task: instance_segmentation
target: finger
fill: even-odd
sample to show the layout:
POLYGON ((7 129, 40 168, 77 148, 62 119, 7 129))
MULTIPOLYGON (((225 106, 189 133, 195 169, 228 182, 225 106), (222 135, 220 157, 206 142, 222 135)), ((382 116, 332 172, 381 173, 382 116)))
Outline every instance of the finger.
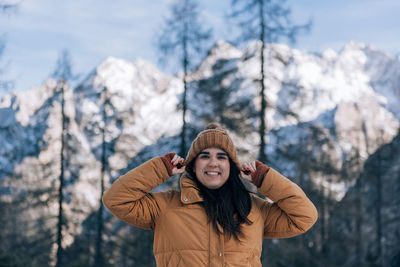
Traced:
POLYGON ((172 171, 173 175, 182 174, 185 170, 186 166, 181 167, 183 168, 179 168, 175 167, 172 171))
POLYGON ((167 156, 170 160, 174 159, 172 158, 177 154, 173 152, 169 152, 165 154, 167 155, 167 156))
POLYGON ((183 162, 184 162, 183 158, 182 158, 178 156, 174 159, 173 164, 173 165, 179 167, 177 168, 181 168, 183 166, 183 162))
POLYGON ((248 167, 247 163, 243 163, 242 166, 243 167, 239 170, 245 174, 248 174, 246 172, 248 171, 248 167))
POLYGON ((246 170, 245 168, 242 172, 246 175, 250 175, 251 174, 251 170, 247 168, 246 170))
POLYGON ((183 167, 179 168, 179 173, 183 173, 185 171, 186 167, 187 166, 181 166, 183 167))
POLYGON ((256 163, 254 160, 252 163, 251 161, 251 166, 253 171, 256 171, 256 163))
POLYGON ((249 169, 250 166, 249 163, 245 162, 247 163, 244 163, 244 167, 245 169, 249 169))
POLYGON ((241 171, 241 177, 246 180, 251 181, 251 177, 250 172, 249 170, 245 171, 241 171))
POLYGON ((173 165, 176 165, 179 161, 180 157, 177 155, 176 154, 172 160, 173 165))
POLYGON ((248 163, 246 163, 242 165, 242 170, 241 170, 245 175, 249 175, 251 172, 250 168, 248 163))
POLYGON ((180 157, 176 154, 175 154, 171 161, 174 162, 180 157))

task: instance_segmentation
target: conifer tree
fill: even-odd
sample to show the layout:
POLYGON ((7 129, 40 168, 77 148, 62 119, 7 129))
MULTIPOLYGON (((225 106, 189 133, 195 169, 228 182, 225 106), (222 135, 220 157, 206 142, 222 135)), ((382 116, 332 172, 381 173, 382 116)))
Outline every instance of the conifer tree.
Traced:
POLYGON ((265 150, 265 135, 267 130, 267 126, 265 120, 265 116, 267 107, 266 96, 265 79, 266 75, 265 64, 266 59, 264 53, 267 42, 278 42, 281 38, 285 38, 294 43, 299 33, 310 28, 311 23, 299 25, 293 24, 291 18, 291 10, 286 4, 285 0, 231 0, 232 11, 230 17, 235 19, 242 31, 238 41, 243 42, 256 39, 260 41, 261 45, 260 56, 260 79, 257 81, 260 85, 260 93, 261 105, 259 116, 260 121, 259 132, 260 139, 259 156, 259 160, 263 162, 267 161, 265 150))
POLYGON ((68 119, 65 112, 65 89, 69 87, 68 82, 74 79, 75 77, 72 73, 72 68, 71 59, 68 50, 63 50, 60 55, 57 61, 57 66, 55 70, 51 76, 57 80, 57 88, 60 94, 61 110, 61 134, 60 138, 61 142, 60 155, 60 170, 59 181, 58 196, 59 208, 58 212, 57 233, 57 243, 56 266, 62 266, 62 263, 64 252, 62 245, 63 235, 63 231, 65 227, 65 221, 63 207, 64 200, 65 174, 65 140, 67 132, 68 124, 68 119))
MULTIPOLYGON (((18 4, 16 3, 7 3, 7 1, 2 1, 0 0, 0 14, 3 13, 3 14, 9 12, 14 12, 17 10, 18 6, 18 4)), ((2 80, 1 77, 4 71, 2 66, 0 66, 0 91, 4 90, 5 91, 6 91, 13 86, 13 82, 9 80, 2 80)), ((0 36, 0 60, 4 51, 5 45, 5 38, 4 38, 0 36)), ((0 33, 1 35, 1 31, 0 33)))
POLYGON ((229 60, 220 59, 211 67, 215 73, 210 77, 204 78, 197 81, 196 84, 197 89, 193 96, 197 99, 202 99, 202 109, 190 109, 191 113, 195 116, 197 120, 201 120, 204 125, 211 122, 217 122, 227 129, 234 132, 239 136, 243 137, 255 130, 253 126, 253 118, 257 117, 257 112, 252 103, 252 97, 242 95, 238 96, 239 87, 236 85, 241 82, 236 80, 233 84, 228 84, 224 81, 231 78, 238 70, 236 67, 232 68, 226 68, 226 65, 230 64, 229 60))
POLYGON ((102 138, 101 155, 101 167, 100 188, 99 209, 97 213, 97 234, 95 250, 95 257, 94 266, 99 267, 103 266, 103 261, 104 261, 102 252, 103 242, 103 238, 104 222, 103 218, 104 206, 102 200, 103 195, 105 186, 104 185, 105 180, 106 172, 108 168, 108 164, 106 136, 106 128, 108 120, 107 115, 107 110, 111 104, 110 103, 109 95, 106 87, 104 87, 102 109, 102 120, 103 124, 100 130, 102 138))
POLYGON ((169 17, 165 19, 164 24, 158 37, 158 47, 163 56, 164 62, 167 56, 177 55, 181 66, 183 70, 183 78, 184 90, 181 104, 182 114, 182 120, 181 143, 180 154, 185 156, 187 147, 185 138, 187 133, 187 124, 186 120, 187 104, 188 78, 188 74, 191 68, 195 65, 196 61, 195 58, 203 52, 204 45, 211 37, 211 29, 205 29, 200 19, 199 8, 196 0, 178 0, 170 6, 171 12, 169 17))

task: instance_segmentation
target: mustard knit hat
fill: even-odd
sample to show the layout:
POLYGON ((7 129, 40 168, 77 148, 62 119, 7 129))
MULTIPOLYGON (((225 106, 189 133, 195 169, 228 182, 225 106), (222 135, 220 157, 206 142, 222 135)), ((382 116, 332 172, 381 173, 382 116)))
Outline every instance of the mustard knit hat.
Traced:
POLYGON ((201 132, 200 132, 196 138, 192 143, 189 151, 186 157, 184 165, 187 165, 203 150, 210 147, 217 147, 224 150, 229 156, 235 164, 240 170, 241 167, 237 155, 235 147, 231 139, 226 131, 222 129, 217 123, 212 123, 207 125, 205 129, 201 132))

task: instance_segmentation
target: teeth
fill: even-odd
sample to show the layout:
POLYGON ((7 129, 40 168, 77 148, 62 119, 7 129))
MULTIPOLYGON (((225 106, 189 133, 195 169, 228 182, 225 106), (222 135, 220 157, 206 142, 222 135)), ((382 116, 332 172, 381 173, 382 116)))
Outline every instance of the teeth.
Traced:
POLYGON ((218 172, 205 172, 209 175, 218 175, 218 172))

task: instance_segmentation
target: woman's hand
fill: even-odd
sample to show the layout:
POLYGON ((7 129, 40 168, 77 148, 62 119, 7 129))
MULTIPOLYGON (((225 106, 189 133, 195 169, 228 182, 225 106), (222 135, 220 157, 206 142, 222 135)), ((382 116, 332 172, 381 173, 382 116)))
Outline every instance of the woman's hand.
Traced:
POLYGON ((256 171, 256 162, 254 161, 251 162, 242 164, 241 174, 242 178, 251 182, 252 182, 253 178, 252 177, 252 173, 253 175, 256 171))
POLYGON ((173 152, 169 152, 162 156, 161 158, 164 163, 164 164, 166 167, 169 175, 172 176, 183 173, 185 170, 185 166, 182 165, 184 161, 184 159, 173 152))
POLYGON ((172 165, 174 166, 172 170, 172 175, 176 175, 181 174, 185 171, 186 166, 183 166, 184 159, 176 154, 175 154, 171 161, 172 165))
POLYGON ((243 178, 249 181, 258 187, 260 187, 263 181, 265 174, 268 172, 269 168, 266 164, 261 163, 261 162, 256 160, 249 163, 246 163, 242 165, 241 174, 242 178, 243 178))

